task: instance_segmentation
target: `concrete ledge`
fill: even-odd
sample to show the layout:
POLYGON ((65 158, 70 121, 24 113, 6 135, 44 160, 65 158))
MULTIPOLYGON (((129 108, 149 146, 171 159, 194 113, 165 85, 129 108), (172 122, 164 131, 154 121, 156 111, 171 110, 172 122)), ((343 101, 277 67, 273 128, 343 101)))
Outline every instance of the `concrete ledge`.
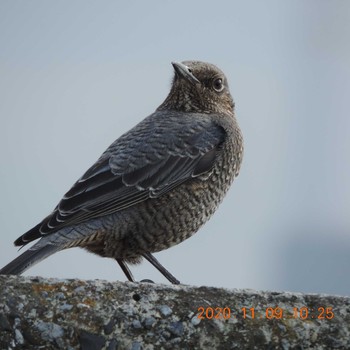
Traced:
POLYGON ((274 292, 263 292, 248 290, 230 290, 206 287, 174 286, 140 283, 73 280, 46 279, 35 277, 30 278, 11 276, 0 276, 0 349, 130 349, 134 350, 143 349, 350 349, 350 297, 274 292))

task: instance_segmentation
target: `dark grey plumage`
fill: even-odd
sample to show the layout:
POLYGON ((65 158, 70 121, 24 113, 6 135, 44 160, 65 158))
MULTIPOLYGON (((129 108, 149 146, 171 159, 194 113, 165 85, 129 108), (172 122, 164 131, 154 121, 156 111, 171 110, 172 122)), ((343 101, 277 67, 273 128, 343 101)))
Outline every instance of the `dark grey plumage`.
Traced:
POLYGON ((21 246, 40 238, 36 244, 0 270, 0 274, 20 274, 35 263, 60 250, 72 247, 81 247, 99 255, 116 259, 129 280, 134 280, 126 263, 139 263, 143 256, 156 267, 173 283, 180 283, 150 253, 163 250, 181 242, 195 233, 213 214, 224 197, 234 178, 238 175, 243 153, 243 143, 242 136, 234 115, 234 105, 224 73, 214 65, 197 61, 187 61, 182 63, 173 63, 175 74, 169 95, 156 111, 118 139, 106 150, 95 164, 81 177, 65 195, 51 214, 40 223, 17 239, 14 245, 21 246))

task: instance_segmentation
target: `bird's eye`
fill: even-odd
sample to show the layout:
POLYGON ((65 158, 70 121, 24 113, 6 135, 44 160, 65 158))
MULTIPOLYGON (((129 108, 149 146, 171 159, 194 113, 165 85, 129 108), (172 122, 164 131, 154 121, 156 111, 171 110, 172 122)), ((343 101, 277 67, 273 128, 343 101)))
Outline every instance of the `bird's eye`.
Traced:
POLYGON ((213 87, 215 91, 219 92, 223 91, 224 87, 225 87, 221 78, 218 78, 213 81, 213 87))

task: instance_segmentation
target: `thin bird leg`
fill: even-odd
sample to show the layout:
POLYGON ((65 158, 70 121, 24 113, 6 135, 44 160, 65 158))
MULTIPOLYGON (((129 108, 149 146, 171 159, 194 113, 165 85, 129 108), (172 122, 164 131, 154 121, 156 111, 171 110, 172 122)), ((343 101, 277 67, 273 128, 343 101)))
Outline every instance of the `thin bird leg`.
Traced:
POLYGON ((118 263, 124 273, 129 281, 131 282, 135 282, 135 280, 129 268, 125 262, 121 259, 115 259, 118 263))
POLYGON ((143 254, 141 255, 146 259, 156 268, 172 283, 175 284, 180 284, 180 283, 168 270, 163 267, 160 263, 152 254, 148 252, 141 253, 143 254))

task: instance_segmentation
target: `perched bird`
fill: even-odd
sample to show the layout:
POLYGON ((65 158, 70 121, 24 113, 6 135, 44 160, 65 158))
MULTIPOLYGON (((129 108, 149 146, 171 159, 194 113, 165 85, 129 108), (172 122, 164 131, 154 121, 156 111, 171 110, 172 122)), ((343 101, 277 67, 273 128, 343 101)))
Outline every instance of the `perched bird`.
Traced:
POLYGON ((73 247, 80 247, 103 257, 116 259, 129 281, 135 281, 127 264, 140 263, 143 257, 153 264, 172 284, 180 282, 159 263, 151 253, 161 251, 179 243, 190 237, 211 217, 226 194, 234 178, 239 172, 243 154, 243 138, 234 114, 234 105, 224 73, 214 65, 198 61, 186 61, 181 63, 172 62, 175 72, 170 93, 162 104, 153 113, 115 141, 72 187, 64 196, 50 215, 14 242, 16 246, 23 246, 39 238, 37 243, 0 270, 0 274, 20 274, 31 266, 58 251, 73 247))

